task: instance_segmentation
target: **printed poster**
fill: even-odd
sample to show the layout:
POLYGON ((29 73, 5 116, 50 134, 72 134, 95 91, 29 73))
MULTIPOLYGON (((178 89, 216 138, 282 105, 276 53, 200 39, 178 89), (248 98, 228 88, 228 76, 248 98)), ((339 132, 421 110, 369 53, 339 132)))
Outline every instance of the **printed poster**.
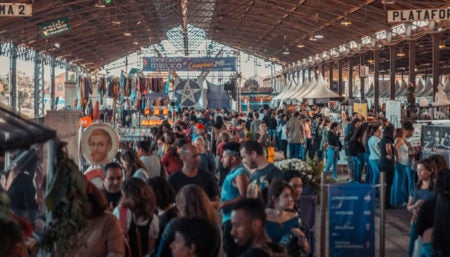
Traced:
POLYGON ((375 257, 375 224, 374 220, 375 210, 375 190, 371 185, 365 184, 331 184, 329 190, 329 257, 346 257, 350 256, 367 257, 375 257))
POLYGON ((354 103, 353 106, 353 112, 356 112, 363 116, 367 121, 367 103, 354 103))
POLYGON ((402 127, 401 120, 401 102, 399 101, 388 100, 387 102, 386 100, 386 113, 385 117, 394 125, 394 128, 400 128, 402 127))

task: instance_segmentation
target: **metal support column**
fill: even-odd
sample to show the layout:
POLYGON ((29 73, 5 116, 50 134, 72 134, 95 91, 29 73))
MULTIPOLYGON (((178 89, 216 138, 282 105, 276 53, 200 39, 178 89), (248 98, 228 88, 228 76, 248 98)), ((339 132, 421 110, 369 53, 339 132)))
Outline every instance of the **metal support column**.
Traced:
POLYGON ((342 68, 343 70, 343 65, 341 60, 338 60, 337 64, 338 66, 338 94, 341 96, 343 96, 343 74, 342 68))
POLYGON ((439 43, 439 35, 437 34, 432 34, 432 67, 433 87, 433 101, 435 98, 435 96, 439 82, 439 59, 440 54, 439 43))
MULTIPOLYGON (((365 94, 364 96, 365 88, 365 77, 360 77, 360 99, 363 100, 365 99, 365 94)), ((365 66, 366 62, 365 57, 365 53, 361 53, 363 54, 360 54, 360 74, 358 75, 361 75, 361 67, 364 66, 365 66)))
MULTIPOLYGON (((325 77, 325 65, 323 64, 322 63, 320 69, 321 67, 321 73, 322 77, 325 77)), ((317 71, 316 74, 317 75, 317 71)), ((317 76, 316 77, 317 80, 317 76)))
POLYGON ((50 110, 52 110, 52 111, 56 109, 55 102, 55 57, 52 56, 51 58, 50 77, 50 110))
POLYGON ((332 91, 333 87, 333 62, 330 62, 329 65, 329 83, 330 83, 329 87, 332 91))
POLYGON ((414 85, 415 85, 415 81, 416 73, 415 69, 416 57, 415 45, 415 41, 409 41, 409 55, 408 53, 409 59, 409 80, 408 82, 413 84, 414 85))
MULTIPOLYGON (((303 69, 302 72, 302 83, 305 81, 306 77, 306 69, 303 69)), ((303 84, 302 84, 303 86, 305 85, 303 84)))
POLYGON ((326 219, 327 215, 326 214, 327 210, 328 196, 327 191, 328 193, 328 185, 324 184, 326 183, 326 173, 321 171, 320 197, 320 257, 324 257, 327 256, 326 253, 326 233, 327 229, 326 228, 327 224, 326 223, 326 219))
MULTIPOLYGON (((81 111, 82 109, 81 97, 80 80, 80 75, 79 77, 80 71, 78 65, 76 68, 75 76, 77 92, 77 107, 76 105, 77 110, 81 111)), ((114 110, 113 112, 113 121, 115 121, 114 110)), ((115 107, 115 103, 114 101, 114 105, 115 107)), ((84 113, 83 114, 84 116, 84 113)))
POLYGON ((380 62, 380 50, 377 50, 373 52, 374 58, 374 105, 375 111, 376 113, 379 109, 379 82, 380 62))
POLYGON ((9 85, 9 91, 10 95, 9 100, 9 104, 12 110, 12 111, 16 112, 18 111, 17 96, 17 46, 13 43, 11 41, 10 46, 10 54, 9 85))
POLYGON ((351 58, 348 58, 348 98, 351 99, 353 98, 353 64, 351 58))
POLYGON ((390 98, 391 100, 395 100, 395 80, 396 62, 396 46, 391 46, 390 49, 390 98))
POLYGON ((385 257, 385 206, 386 200, 385 202, 386 194, 386 183, 385 185, 386 177, 386 172, 380 172, 380 199, 379 197, 380 203, 380 241, 379 239, 380 245, 380 257, 385 257))

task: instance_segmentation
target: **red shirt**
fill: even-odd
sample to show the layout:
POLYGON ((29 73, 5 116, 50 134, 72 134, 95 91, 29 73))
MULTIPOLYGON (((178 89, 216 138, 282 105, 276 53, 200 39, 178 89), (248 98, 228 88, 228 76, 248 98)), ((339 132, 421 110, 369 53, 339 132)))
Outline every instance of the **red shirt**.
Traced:
POLYGON ((182 163, 176 155, 170 150, 168 151, 167 151, 163 157, 162 156, 161 162, 165 169, 165 170, 169 176, 170 175, 182 169, 182 163))

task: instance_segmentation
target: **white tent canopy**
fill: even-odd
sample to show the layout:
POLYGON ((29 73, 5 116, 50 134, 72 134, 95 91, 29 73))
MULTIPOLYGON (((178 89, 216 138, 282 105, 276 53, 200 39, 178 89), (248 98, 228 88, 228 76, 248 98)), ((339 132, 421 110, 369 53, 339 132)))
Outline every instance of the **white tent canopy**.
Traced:
POLYGON ((282 100, 284 95, 286 94, 286 92, 290 90, 296 86, 293 81, 294 80, 290 80, 290 82, 287 87, 282 90, 279 94, 272 99, 273 100, 282 100))
POLYGON ((339 98, 340 96, 329 88, 329 84, 326 83, 321 75, 320 74, 317 83, 311 87, 310 86, 311 89, 304 93, 301 97, 305 99, 322 99, 335 98, 339 98))
POLYGON ((308 80, 307 79, 305 83, 304 81, 304 86, 300 88, 300 89, 295 92, 294 93, 291 97, 291 98, 296 99, 300 99, 302 94, 307 91, 312 87, 314 86, 316 82, 314 76, 310 81, 308 80))

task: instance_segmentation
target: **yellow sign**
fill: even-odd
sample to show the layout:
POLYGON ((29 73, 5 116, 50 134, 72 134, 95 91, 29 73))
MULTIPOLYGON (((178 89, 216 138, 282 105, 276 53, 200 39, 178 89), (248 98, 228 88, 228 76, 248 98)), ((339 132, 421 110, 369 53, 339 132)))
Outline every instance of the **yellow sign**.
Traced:
POLYGON ((423 9, 401 10, 387 10, 387 23, 403 22, 422 21, 442 20, 446 20, 450 19, 450 8, 438 8, 434 9, 423 9))
POLYGON ((32 4, 20 3, 0 3, 0 17, 3 16, 21 16, 23 17, 32 16, 32 4))
POLYGON ((365 103, 354 103, 353 106, 353 112, 357 112, 358 113, 362 116, 367 120, 367 104, 365 103))

